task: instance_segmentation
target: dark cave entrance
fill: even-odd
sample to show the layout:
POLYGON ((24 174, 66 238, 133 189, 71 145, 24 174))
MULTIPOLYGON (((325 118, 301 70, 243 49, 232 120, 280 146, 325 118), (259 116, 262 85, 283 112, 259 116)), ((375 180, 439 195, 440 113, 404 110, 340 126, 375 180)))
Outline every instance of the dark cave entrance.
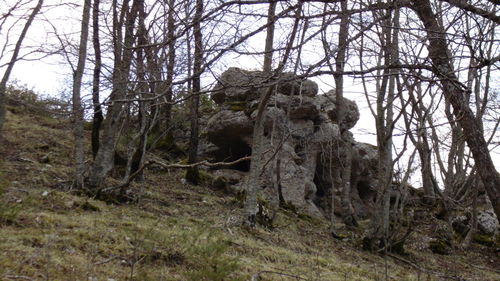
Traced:
POLYGON ((364 181, 359 181, 356 186, 359 197, 365 204, 371 204, 375 203, 376 197, 376 191, 372 188, 368 182, 364 181))
MULTIPOLYGON (((252 151, 251 147, 243 141, 239 139, 233 139, 228 141, 226 146, 220 147, 216 154, 216 158, 218 162, 231 162, 251 155, 252 151)), ((238 163, 231 166, 227 167, 228 169, 232 169, 244 172, 248 172, 250 169, 250 160, 246 160, 238 163)))

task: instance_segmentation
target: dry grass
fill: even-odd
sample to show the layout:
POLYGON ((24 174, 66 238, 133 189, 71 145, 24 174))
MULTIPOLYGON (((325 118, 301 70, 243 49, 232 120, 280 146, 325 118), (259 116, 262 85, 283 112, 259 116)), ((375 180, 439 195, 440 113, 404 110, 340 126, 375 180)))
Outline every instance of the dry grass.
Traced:
MULTIPOLYGON (((394 259, 359 251, 361 233, 347 232, 351 238, 347 242, 331 239, 326 221, 308 219, 286 210, 279 213, 274 230, 260 228, 249 230, 234 224, 241 210, 241 203, 236 198, 208 188, 181 184, 182 171, 146 171, 146 180, 132 185, 135 193, 140 194, 138 202, 126 205, 112 205, 75 194, 66 190, 70 186, 71 172, 71 138, 67 121, 19 113, 8 113, 0 156, 3 161, 0 171, 1 204, 13 212, 9 220, 0 221, 0 280, 249 280, 252 275, 261 272, 261 280, 385 280, 385 267, 388 273, 388 280, 443 280, 458 277, 465 278, 456 280, 500 280, 499 270, 500 259, 491 255, 484 259, 484 248, 475 245, 474 252, 460 251, 451 256, 435 256, 427 248, 410 247, 410 256, 404 258, 416 266, 394 259)), ((0 217, 8 215, 0 210, 0 217)))

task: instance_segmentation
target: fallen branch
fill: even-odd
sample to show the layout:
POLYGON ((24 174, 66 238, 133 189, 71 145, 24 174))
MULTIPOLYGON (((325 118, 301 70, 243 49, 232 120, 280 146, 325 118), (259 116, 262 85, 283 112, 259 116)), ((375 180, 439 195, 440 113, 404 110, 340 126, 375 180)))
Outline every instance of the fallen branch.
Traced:
POLYGON ((500 273, 500 270, 497 270, 493 268, 483 267, 484 266, 475 265, 471 263, 466 263, 470 266, 474 267, 478 269, 490 271, 498 273, 500 273))
POLYGON ((309 280, 299 276, 286 273, 282 272, 271 271, 267 271, 265 270, 266 271, 261 271, 253 275, 252 276, 250 280, 251 281, 256 281, 260 280, 260 275, 264 273, 271 274, 276 274, 282 276, 294 278, 298 280, 309 280))
POLYGON ((33 279, 27 276, 15 275, 5 275, 6 278, 13 279, 17 279, 15 280, 19 279, 24 280, 33 281, 36 279, 33 279))
POLYGON ((100 265, 105 264, 114 260, 117 259, 122 258, 119 256, 113 256, 109 258, 99 262, 95 262, 94 265, 100 265))
POLYGON ((389 253, 387 253, 388 256, 407 264, 413 267, 418 270, 423 272, 432 274, 442 278, 454 280, 459 281, 467 281, 467 279, 463 278, 464 277, 448 275, 442 272, 437 271, 428 269, 424 267, 422 267, 410 261, 396 255, 389 253))
POLYGON ((154 164, 158 165, 165 169, 178 168, 184 169, 187 168, 191 168, 200 166, 213 167, 225 167, 234 165, 251 159, 251 156, 243 157, 234 161, 230 162, 218 162, 212 163, 205 160, 196 163, 190 164, 184 164, 176 163, 172 164, 164 163, 164 161, 156 156, 150 155, 146 161, 138 170, 131 174, 125 182, 117 186, 113 186, 102 189, 100 192, 103 193, 118 189, 122 189, 129 186, 133 179, 137 176, 147 167, 154 164))
POLYGON ((182 164, 178 163, 170 164, 165 163, 160 159, 156 158, 158 157, 150 158, 148 161, 152 164, 156 164, 162 167, 167 169, 172 168, 191 168, 200 166, 213 167, 225 167, 234 165, 251 159, 251 156, 246 156, 248 157, 243 157, 234 161, 230 162, 218 162, 212 163, 205 160, 196 163, 188 164, 182 164))

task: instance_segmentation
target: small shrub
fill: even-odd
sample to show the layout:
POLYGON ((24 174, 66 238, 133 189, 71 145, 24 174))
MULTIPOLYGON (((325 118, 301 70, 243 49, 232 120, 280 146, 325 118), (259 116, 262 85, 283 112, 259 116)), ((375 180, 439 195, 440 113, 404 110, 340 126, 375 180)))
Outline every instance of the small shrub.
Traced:
POLYGON ((44 96, 38 94, 33 90, 24 85, 19 85, 15 80, 13 83, 7 86, 6 93, 6 99, 7 105, 14 108, 10 108, 15 111, 21 109, 27 112, 36 114, 47 117, 53 117, 54 113, 58 116, 65 115, 70 112, 70 103, 57 98, 44 96))

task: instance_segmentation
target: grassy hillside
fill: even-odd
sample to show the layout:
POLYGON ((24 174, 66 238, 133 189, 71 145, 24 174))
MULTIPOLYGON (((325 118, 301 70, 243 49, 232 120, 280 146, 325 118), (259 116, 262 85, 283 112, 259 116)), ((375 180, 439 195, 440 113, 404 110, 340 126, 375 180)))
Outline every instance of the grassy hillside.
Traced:
POLYGON ((432 230, 432 221, 414 232, 407 247, 408 255, 401 257, 376 255, 359 250, 362 229, 353 231, 342 230, 349 237, 341 242, 330 237, 326 221, 315 220, 288 210, 279 212, 275 229, 245 229, 236 224, 242 206, 239 199, 208 187, 183 184, 181 180, 184 171, 152 169, 146 171, 145 181, 132 183, 132 190, 138 199, 134 203, 115 205, 81 196, 70 189, 72 176, 71 161, 72 145, 69 120, 61 117, 55 118, 18 107, 10 106, 0 149, 1 166, 0 171, 0 280, 249 280, 254 276, 254 280, 387 280, 420 280, 500 280, 500 258, 493 248, 473 243, 469 249, 454 248, 452 255, 435 255, 428 248, 428 232, 432 230))

